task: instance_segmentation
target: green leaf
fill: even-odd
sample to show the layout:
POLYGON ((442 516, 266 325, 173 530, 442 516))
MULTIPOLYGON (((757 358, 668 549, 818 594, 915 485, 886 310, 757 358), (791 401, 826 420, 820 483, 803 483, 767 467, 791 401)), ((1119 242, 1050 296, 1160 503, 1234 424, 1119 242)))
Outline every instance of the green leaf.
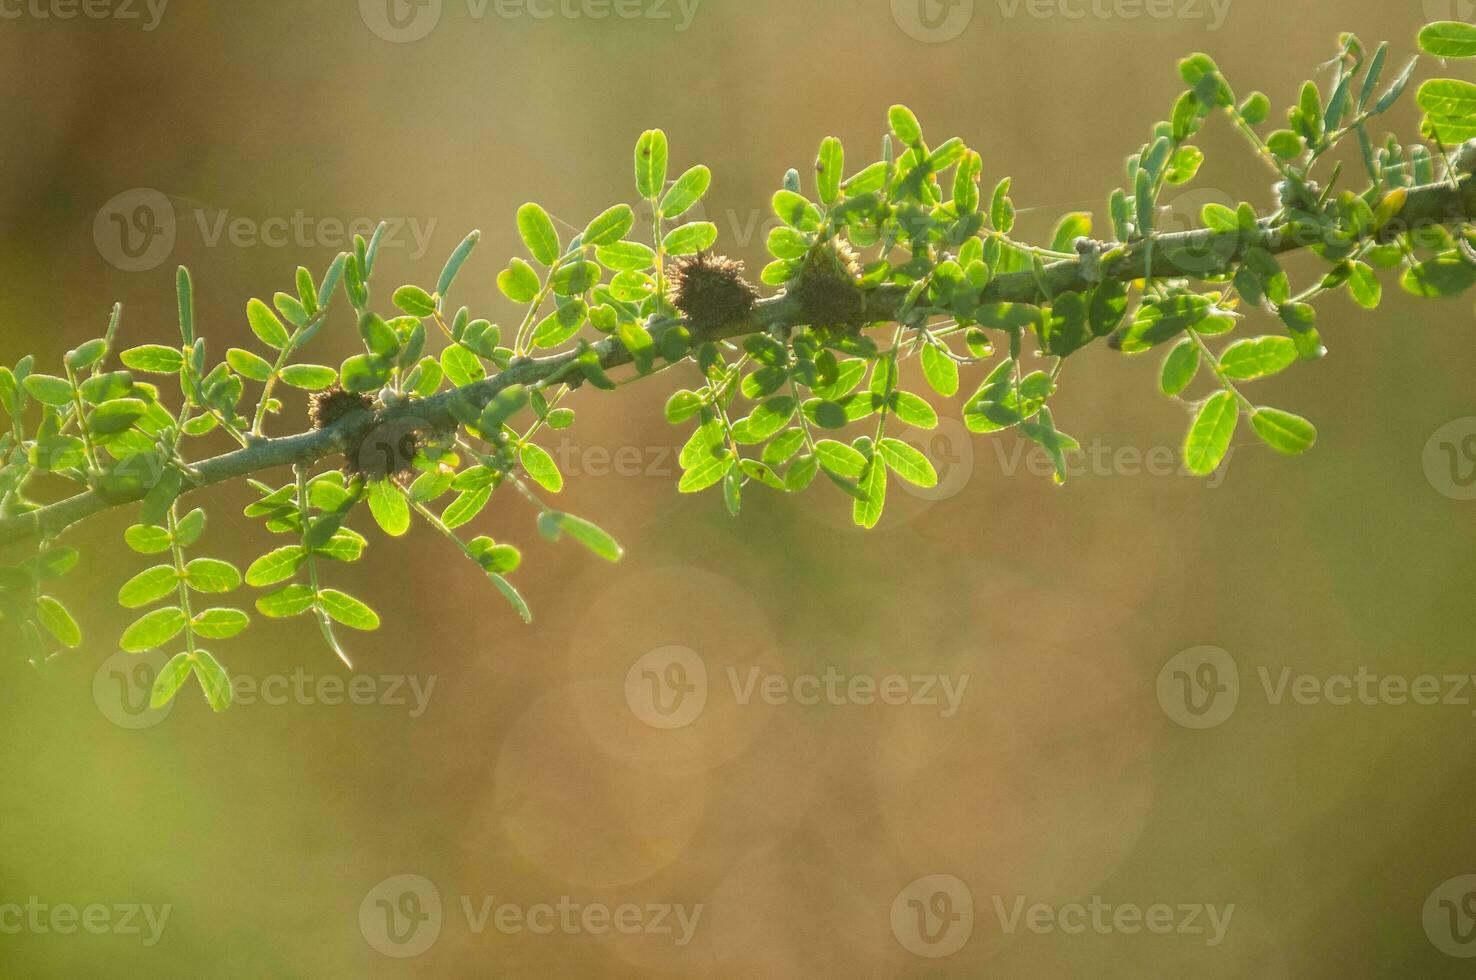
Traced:
POLYGON ((517 215, 517 223, 520 234, 531 255, 544 266, 551 266, 558 260, 561 250, 560 240, 552 221, 546 211, 538 204, 529 202, 520 208, 517 215))
POLYGON ((1180 295, 1163 300, 1148 301, 1142 304, 1122 340, 1120 348, 1124 353, 1135 353, 1147 350, 1182 333, 1186 329, 1196 325, 1207 316, 1210 305, 1209 300, 1199 295, 1180 295))
POLYGON ((492 494, 493 488, 489 486, 483 488, 464 491, 445 510, 442 515, 442 521, 449 529, 459 527, 474 519, 486 505, 492 494))
POLYGON ((289 618, 303 614, 314 606, 314 593, 308 585, 295 583, 258 598, 255 606, 262 614, 271 618, 289 618))
POLYGON ((233 693, 229 677, 224 669, 212 655, 203 650, 196 650, 192 658, 193 669, 211 707, 217 713, 225 711, 231 705, 233 693))
POLYGON ((619 562, 623 556, 623 549, 611 535, 596 525, 586 520, 570 514, 559 512, 546 512, 542 517, 556 523, 559 530, 566 533, 598 556, 610 562, 619 562))
POLYGON ((459 244, 447 261, 438 280, 436 294, 443 297, 449 292, 462 267, 480 238, 480 232, 474 230, 459 244))
POLYGON ((336 622, 356 630, 365 631, 377 630, 380 625, 379 616, 368 606, 361 601, 345 593, 332 589, 322 589, 319 594, 319 602, 325 613, 336 622))
POLYGON ((61 602, 51 596, 43 595, 38 598, 36 604, 36 613, 39 621, 58 643, 69 649, 75 649, 81 645, 82 637, 80 629, 71 615, 61 602))
POLYGON ((895 438, 885 437, 877 443, 877 451, 888 467, 910 483, 925 488, 935 487, 938 482, 938 476, 933 465, 924 454, 909 444, 895 438))
POLYGON ((532 443, 522 445, 519 455, 522 465, 532 479, 549 492, 558 493, 563 489, 564 480, 553 458, 541 447, 532 443))
POLYGON ((665 185, 668 161, 668 144, 666 134, 660 130, 650 130, 643 133, 638 141, 635 152, 635 174, 638 193, 643 199, 654 200, 660 195, 665 185))
POLYGON ((1377 308, 1382 296, 1382 286, 1373 269, 1364 262, 1354 262, 1347 281, 1349 292, 1358 304, 1367 309, 1377 308))
POLYGON ((858 497, 853 503, 853 520, 858 526, 869 529, 874 528, 881 518, 885 501, 887 468, 880 456, 875 456, 867 463, 857 488, 864 498, 858 497))
POLYGON ((1452 21, 1443 21, 1426 25, 1419 33, 1418 40, 1420 47, 1429 54, 1446 59, 1460 59, 1476 57, 1476 27, 1468 23, 1452 21))
POLYGON ((562 266, 551 276, 550 283, 555 293, 561 296, 572 296, 581 294, 589 290, 599 283, 602 273, 600 266, 593 262, 575 261, 562 266))
POLYGON ((214 608, 203 611, 195 616, 191 624, 193 631, 202 637, 209 639, 229 639, 239 635, 249 626, 250 620, 247 614, 239 610, 228 608, 214 608))
POLYGON ((1277 130, 1267 140, 1267 146, 1274 155, 1284 160, 1289 160, 1298 156, 1302 151, 1302 140, 1297 134, 1289 130, 1277 130))
POLYGON ((495 586, 519 614, 524 623, 532 623, 532 614, 526 602, 513 584, 500 574, 494 573, 488 573, 495 586))
POLYGON ((411 523, 410 507, 400 489, 388 479, 371 482, 366 487, 369 507, 375 520, 384 532, 393 537, 400 537, 409 531, 411 523))
POLYGON ((596 248, 596 259, 607 268, 617 271, 642 272, 649 269, 654 265, 656 253, 652 248, 640 243, 622 241, 609 246, 596 248))
POLYGON ((667 421, 673 424, 679 424, 691 418, 701 410, 704 404, 703 399, 693 391, 682 389, 673 393, 666 403, 664 411, 667 421))
POLYGON ((521 258, 513 258, 508 269, 501 272, 498 277, 498 286, 507 297, 515 302, 524 303, 531 302, 539 294, 541 287, 541 280, 534 268, 521 258))
POLYGON ((165 528, 145 525, 132 525, 125 533, 125 541, 132 550, 142 554, 157 554, 169 549, 172 542, 169 532, 165 528))
POLYGON ((535 346, 547 348, 556 347, 566 342, 576 334, 583 325, 587 317, 588 307, 583 300, 573 300, 567 302, 542 320, 534 330, 533 341, 535 346))
POLYGON ((272 374, 273 368, 271 364, 259 356, 249 351, 237 348, 232 348, 227 351, 226 360, 230 367, 241 376, 260 383, 269 380, 272 374))
POLYGON ((772 206, 777 216, 789 226, 801 231, 812 232, 818 231, 820 223, 820 212, 813 204, 799 194, 788 190, 780 190, 773 195, 772 206))
POLYGON ((145 373, 168 374, 176 373, 185 365, 184 356, 179 350, 161 345, 144 345, 120 353, 120 360, 126 368, 145 373))
POLYGON ((1476 135, 1476 84, 1456 79, 1431 79, 1421 85, 1416 96, 1417 103, 1427 114, 1428 122, 1442 141, 1448 145, 1458 144, 1476 135))
POLYGON ((184 266, 179 266, 176 275, 176 285, 178 320, 185 347, 193 347, 195 341, 194 324, 193 289, 190 274, 184 266))
POLYGON ((815 455, 820 466, 833 475, 848 479, 856 479, 861 476, 867 465, 867 457, 851 446, 835 440, 823 439, 815 443, 815 455))
POLYGON ((908 107, 898 104, 889 108, 888 117, 891 129, 901 143, 909 146, 921 140, 922 136, 921 128, 915 115, 908 107))
POLYGON ((121 649, 131 653, 141 653, 159 646, 171 640, 183 630, 187 621, 183 610, 176 607, 170 607, 157 610, 147 614, 131 625, 125 632, 120 642, 121 649))
POLYGON ((190 588, 197 592, 208 594, 228 593, 242 585, 242 574, 230 563, 216 559, 200 558, 192 561, 186 566, 186 581, 190 588))
POLYGON ((148 412, 148 404, 139 399, 123 398, 106 402, 88 414, 86 421, 88 431, 95 435, 111 435, 127 431, 136 422, 148 412))
POLYGON ((1272 408, 1257 407, 1252 414, 1251 421, 1255 431, 1265 443, 1280 452, 1290 455, 1299 455, 1310 449, 1316 442, 1317 432, 1312 423, 1297 415, 1272 408))
POLYGON ((634 225, 634 211, 627 205, 621 204, 608 209, 589 223, 581 239, 583 246, 605 246, 617 243, 634 225))
POLYGON ((310 391, 320 391, 330 387, 338 381, 337 371, 331 367, 309 364, 296 364, 284 367, 280 374, 282 381, 291 386, 310 391))
POLYGON ((452 345, 443 350, 441 356, 441 364, 446 375, 457 387, 463 387, 486 378, 486 369, 474 353, 461 345, 452 345))
MULTIPOLYGON (((673 220, 681 216, 697 203, 708 190, 711 180, 711 173, 708 167, 701 165, 693 167, 682 174, 662 198, 659 206, 663 218, 673 220)), ((631 226, 627 225, 620 233, 612 238, 612 242, 622 237, 631 226)))
POLYGON ((839 199, 844 166, 844 153, 841 141, 834 137, 827 137, 821 144, 816 164, 816 179, 818 192, 821 202, 828 206, 832 205, 839 199))
POLYGON ((1476 268, 1458 253, 1450 252, 1422 262, 1406 270, 1401 277, 1401 285, 1407 291, 1416 295, 1429 298, 1449 297, 1458 295, 1476 284, 1476 268))
POLYGON ((292 545, 277 549, 259 558, 250 565, 245 576, 246 583, 253 587, 261 588, 277 584, 293 577, 306 561, 306 551, 299 545, 292 545))
POLYGON ((1184 391, 1197 374, 1200 364, 1200 354, 1197 344, 1191 339, 1184 339, 1170 353, 1163 365, 1160 381, 1160 389, 1165 395, 1176 396, 1184 391))
POLYGON ((926 379, 931 388, 941 396, 950 397, 958 392, 960 381, 959 365, 953 359, 932 344, 926 344, 921 351, 921 365, 926 379))
POLYGON ((147 606, 165 597, 177 588, 179 577, 174 567, 169 565, 159 565, 142 572, 130 579, 118 592, 118 601, 123 607, 132 609, 147 606))
POLYGON ((156 676, 151 692, 150 707, 154 709, 162 708, 172 700, 190 674, 192 663, 190 655, 182 652, 174 656, 156 676))
POLYGON ((1276 374, 1293 364, 1298 358, 1297 346, 1291 338, 1283 336, 1265 336, 1257 338, 1241 340, 1230 345, 1220 356, 1220 362, 1223 373, 1228 377, 1238 380, 1251 380, 1276 374))
POLYGON ((198 508, 185 515, 176 523, 172 539, 182 547, 187 548, 196 543, 204 532, 207 521, 206 513, 202 508, 198 508))
POLYGON ((1227 452, 1236 428, 1239 412, 1235 397, 1229 391, 1221 391, 1209 398, 1200 408, 1187 436, 1184 452, 1186 465, 1192 475, 1205 476, 1215 471, 1227 452))
POLYGON ((22 385, 29 394, 43 404, 55 407, 70 406, 74 397, 74 390, 70 382, 64 378, 41 374, 31 374, 24 379, 22 385))
POLYGON ((721 481, 735 464, 735 457, 730 449, 723 448, 717 451, 705 453, 699 457, 690 465, 683 463, 687 467, 680 480, 678 488, 680 493, 696 493, 706 489, 721 481))
POLYGON ((249 302, 247 308, 248 323, 255 334, 264 344, 278 350, 286 349, 290 341, 290 335, 275 312, 261 300, 253 298, 249 302))
POLYGON ((712 246, 717 237, 717 226, 710 222, 696 222, 678 227, 667 234, 663 241, 663 248, 667 253, 679 256, 695 254, 712 246))

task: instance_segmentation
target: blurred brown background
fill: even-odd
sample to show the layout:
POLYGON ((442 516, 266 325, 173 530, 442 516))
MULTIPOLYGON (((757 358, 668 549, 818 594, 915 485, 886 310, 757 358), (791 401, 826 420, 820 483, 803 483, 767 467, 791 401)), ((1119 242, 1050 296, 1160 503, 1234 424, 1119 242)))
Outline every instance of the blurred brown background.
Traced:
MULTIPOLYGON (((1412 301, 1388 280, 1385 307, 1367 315, 1340 294, 1320 307, 1329 357, 1257 386, 1258 397, 1316 420, 1322 441, 1304 460, 1275 457, 1243 429, 1226 470, 1207 483, 1160 469, 1187 417, 1155 391, 1158 354, 1131 360, 1096 346, 1069 365, 1055 416, 1102 459, 1058 489, 1031 469, 1016 437, 917 439, 940 459, 945 492, 912 496, 894 485, 887 518, 869 535, 848 526, 847 500, 824 485, 795 500, 750 491, 737 521, 714 495, 680 497, 661 406, 677 376, 571 398, 580 421, 547 443, 570 472, 562 506, 604 524, 628 549, 618 568, 538 538, 522 500, 498 498, 475 528, 525 548, 519 581, 537 617, 525 628, 471 565, 423 526, 333 576, 385 614, 381 632, 349 637, 372 704, 328 703, 342 671, 309 622, 263 622, 214 650, 232 673, 289 690, 213 717, 193 681, 164 719, 132 710, 148 665, 112 655, 128 616, 111 597, 147 560, 122 548, 128 514, 109 515, 68 536, 87 556, 63 591, 87 629, 87 645, 40 673, 0 650, 0 976, 299 977, 1427 977, 1469 975, 1469 963, 1436 947, 1443 921, 1461 953, 1463 875, 1475 872, 1472 687, 1463 705, 1272 703, 1283 668, 1313 677, 1472 674, 1471 558, 1476 506, 1438 466, 1440 444, 1476 431, 1470 301, 1412 301), (940 705, 740 703, 752 670, 762 674, 969 679, 954 712, 940 705), (1232 657, 1241 688, 1234 713, 1206 731, 1178 725, 1172 657, 1207 644, 1232 657), (170 905, 161 936, 9 929, 31 899, 45 906, 170 905), (1091 926, 1092 899, 1113 907, 1235 906, 1224 935, 1091 926), (640 660, 664 681, 669 662, 708 674, 706 707, 681 728, 648 725, 640 660), (491 906, 579 905, 546 935, 479 918, 491 906), (1088 906, 1085 932, 1035 931, 1009 915, 1023 905, 1088 906), (702 906, 690 943, 655 929, 647 905, 702 906), (641 907, 635 934, 583 928, 583 909, 641 907)), ((458 298, 506 327, 516 314, 494 287, 502 261, 521 252, 512 216, 529 199, 573 225, 632 195, 630 149, 642 128, 666 128, 675 172, 704 161, 716 177, 704 207, 726 250, 761 267, 769 197, 790 165, 806 173, 823 136, 843 138, 853 170, 878 150, 888 104, 910 104, 935 143, 955 133, 983 152, 986 184, 1011 174, 1024 229, 1044 236, 1062 210, 1096 210, 1179 90, 1178 57, 1208 50, 1241 93, 1260 87, 1283 107, 1346 31, 1395 42, 1391 69, 1410 57, 1419 25, 1453 6, 1373 0, 1056 4, 720 1, 403 2, 103 4, 13 0, 1 9, 0 362, 34 351, 46 363, 100 330, 120 299, 125 343, 172 340, 174 266, 190 265, 211 353, 250 344, 245 301, 286 288, 299 261, 321 275, 353 221, 398 220, 377 279, 381 301, 401 282, 429 283, 466 230, 484 230, 458 298), (110 214, 158 218, 152 250, 125 254, 110 214)), ((1203 141, 1210 160, 1183 200, 1269 201, 1267 175, 1218 119, 1203 141)), ((278 543, 240 515, 246 492, 214 491, 204 550, 244 563, 278 543)), ((313 358, 337 364, 358 343, 341 309, 313 358)), ((1408 103, 1388 122, 1413 135, 1408 103)), ((298 402, 274 432, 301 426, 298 402)))

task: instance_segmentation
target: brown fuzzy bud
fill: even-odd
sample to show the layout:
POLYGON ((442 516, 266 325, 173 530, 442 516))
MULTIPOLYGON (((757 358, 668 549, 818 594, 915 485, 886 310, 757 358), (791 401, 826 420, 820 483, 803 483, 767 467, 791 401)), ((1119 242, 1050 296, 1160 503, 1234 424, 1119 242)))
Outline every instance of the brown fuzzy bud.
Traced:
POLYGON ((337 385, 311 395, 309 409, 309 418, 314 429, 324 429, 355 411, 373 411, 374 401, 366 394, 350 392, 337 385))
POLYGON ((796 275, 786 286, 786 292, 798 299, 804 321, 813 327, 860 326, 864 307, 864 296, 857 282, 860 274, 860 266, 855 251, 844 241, 830 240, 818 244, 809 251, 796 275))
POLYGON ((688 322, 699 329, 710 330, 747 318, 752 312, 759 295, 758 290, 743 278, 744 263, 723 256, 700 252, 697 256, 679 258, 670 266, 671 301, 688 322))

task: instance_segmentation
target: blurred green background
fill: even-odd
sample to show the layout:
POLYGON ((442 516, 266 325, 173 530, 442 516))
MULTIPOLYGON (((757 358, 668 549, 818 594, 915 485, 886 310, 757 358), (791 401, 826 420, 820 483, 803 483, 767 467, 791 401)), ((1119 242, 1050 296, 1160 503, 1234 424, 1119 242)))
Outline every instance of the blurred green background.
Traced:
MULTIPOLYGON (((535 624, 523 627, 478 572, 425 527, 396 542, 375 533, 367 560, 334 576, 385 615, 383 630, 349 638, 371 704, 329 703, 344 672, 308 622, 263 622, 215 651, 234 674, 304 686, 213 717, 193 681, 166 718, 133 710, 149 661, 114 656, 127 616, 112 596, 146 561, 121 546, 129 514, 109 514, 67 535, 87 556, 63 592, 87 630, 86 646, 38 673, 0 650, 0 977, 328 977, 1467 977, 1471 963, 1437 949, 1426 899, 1476 866, 1473 705, 1273 703, 1258 675, 1471 674, 1474 503, 1428 462, 1437 430, 1476 433, 1470 301, 1413 301, 1387 280, 1385 306, 1370 315, 1339 294, 1320 307, 1328 358, 1259 384, 1260 397, 1317 421, 1322 441, 1304 460, 1276 457, 1244 430, 1224 471, 1208 482, 1133 464, 1179 446, 1187 416, 1154 390, 1159 355, 1128 359, 1097 345, 1072 360, 1055 406, 1058 423, 1106 458, 1059 488, 1030 469, 1016 436, 964 439, 956 422, 917 442, 938 457, 944 492, 893 495, 879 530, 851 529, 846 498, 824 485, 795 500, 750 492, 736 521, 715 495, 679 497, 672 449, 686 437, 660 417, 676 376, 571 398, 579 423, 547 443, 571 476, 561 506, 607 526, 628 549, 620 567, 538 538, 522 500, 496 499, 475 529, 520 545, 535 624), (726 677, 736 672, 969 675, 957 712, 919 705, 739 704, 726 677), (1222 942, 1197 934, 1008 932, 997 913, 1025 903, 1234 904, 1222 942), (496 904, 703 905, 691 943, 658 933, 508 932, 467 921, 489 895, 496 904), (656 729, 634 711, 626 675, 640 659, 674 646, 694 651, 709 671, 708 707, 686 728, 656 729), (927 875, 953 875, 973 898, 969 941, 946 959, 914 955, 891 913, 900 891, 927 875), (1222 647, 1239 670, 1234 714, 1207 731, 1177 725, 1159 673, 1181 650, 1222 647), (170 905, 162 936, 5 930, 4 906, 170 905), (424 878, 443 907, 432 942, 417 957, 385 938, 384 911, 415 912, 399 875, 424 878)), ((211 353, 250 344, 245 301, 290 287, 296 264, 325 269, 353 222, 398 221, 376 277, 381 300, 400 282, 428 283, 469 228, 484 231, 459 299, 506 326, 516 315, 494 286, 502 262, 521 251, 512 216, 529 199, 575 227, 632 192, 630 149, 643 128, 666 128, 676 171, 702 161, 716 176, 704 208, 729 253, 761 267, 769 196, 791 165, 806 173, 823 136, 842 137, 854 163, 877 151, 889 104, 908 103, 933 141, 958 134, 984 154, 986 187, 1011 174, 1024 230, 1044 237, 1063 210, 1096 210, 1180 89, 1177 58, 1207 50, 1241 93, 1259 87, 1285 106, 1345 31, 1394 42, 1393 66, 1413 55, 1416 29, 1462 3, 1289 4, 1272 0, 1100 6, 862 0, 534 3, 280 2, 92 5, 119 16, 63 18, 68 0, 3 6, 0 362, 34 352, 46 363, 100 330, 118 300, 129 345, 173 337, 173 267, 188 264, 211 353), (112 219, 143 207, 152 247, 129 255, 112 219)), ((1267 174, 1219 119, 1202 140, 1210 160, 1166 221, 1213 201, 1270 202, 1267 174)), ((246 490, 212 491, 206 551, 244 563, 277 543, 240 515, 246 490)), ((341 310, 314 358, 336 363, 358 344, 341 310)), ((1410 136, 1417 118, 1407 102, 1387 122, 1410 136)), ((272 431, 302 427, 297 400, 272 431)))

